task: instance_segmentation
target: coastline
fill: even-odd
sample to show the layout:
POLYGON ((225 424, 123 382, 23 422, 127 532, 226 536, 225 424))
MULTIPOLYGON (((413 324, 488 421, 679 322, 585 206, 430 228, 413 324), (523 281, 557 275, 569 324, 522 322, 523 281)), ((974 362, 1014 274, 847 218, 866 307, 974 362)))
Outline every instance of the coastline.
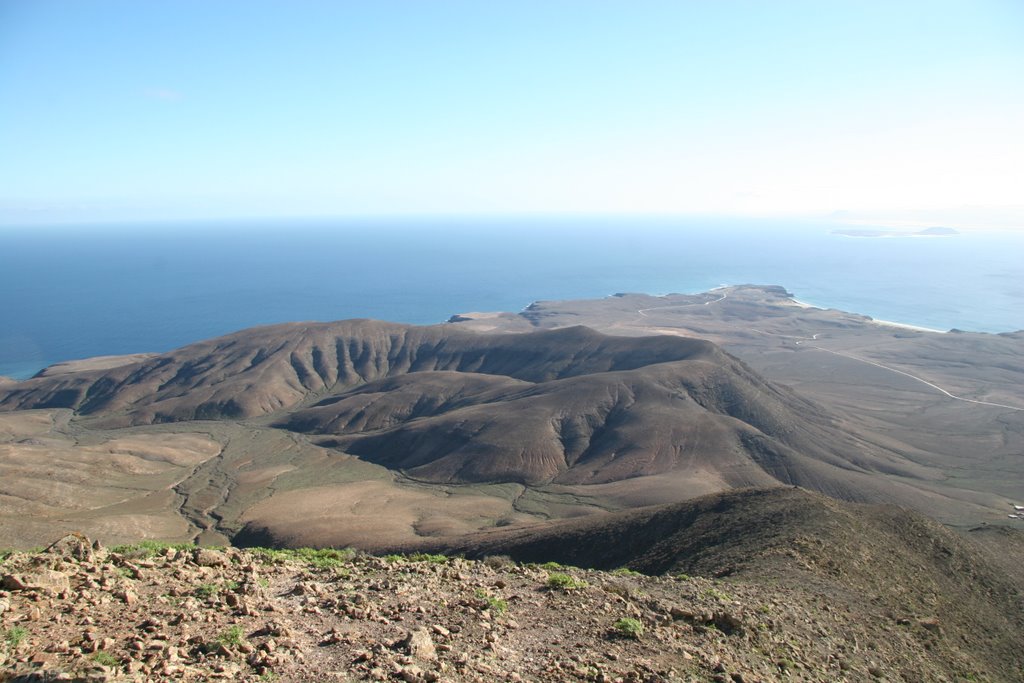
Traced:
MULTIPOLYGON (((150 351, 142 353, 116 354, 93 356, 55 361, 39 367, 33 366, 31 372, 24 371, 25 364, 13 364, 9 367, 3 367, 8 372, 0 374, 9 381, 17 382, 30 379, 39 373, 49 371, 51 375, 65 372, 109 367, 156 354, 150 351)), ((869 315, 832 307, 813 304, 793 297, 783 299, 789 304, 803 309, 836 310, 853 315, 862 316, 866 322, 879 326, 925 333, 947 334, 949 330, 942 330, 925 326, 874 318, 869 315)), ((497 318, 508 313, 503 311, 477 311, 452 314, 448 319, 459 317, 480 320, 497 318)), ((716 294, 736 285, 722 284, 703 291, 691 293, 692 295, 707 294, 716 294)), ((665 297, 669 294, 651 296, 665 297)), ((377 319, 387 320, 383 316, 377 319)))
MULTIPOLYGON (((874 318, 865 314, 858 313, 854 313, 856 315, 863 315, 869 323, 875 325, 928 333, 947 334, 949 330, 944 330, 906 323, 874 318)), ((794 297, 789 297, 789 301, 794 305, 801 308, 808 309, 828 310, 827 308, 808 303, 797 299, 794 297)), ((847 313, 853 313, 850 311, 843 311, 847 313)))
POLYGON ((943 330, 910 324, 896 322, 871 318, 870 322, 875 325, 905 329, 914 331, 944 334, 948 334, 948 330, 943 330))

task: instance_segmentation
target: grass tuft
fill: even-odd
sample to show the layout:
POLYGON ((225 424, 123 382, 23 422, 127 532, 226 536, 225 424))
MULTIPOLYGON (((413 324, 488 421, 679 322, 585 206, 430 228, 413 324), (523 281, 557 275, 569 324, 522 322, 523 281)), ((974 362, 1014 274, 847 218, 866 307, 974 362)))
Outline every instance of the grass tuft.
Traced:
POLYGON ((613 570, 611 574, 618 576, 632 576, 639 577, 644 575, 642 573, 631 569, 627 567, 621 567, 613 570))
POLYGON ((3 641, 11 651, 16 650, 18 647, 28 634, 27 630, 23 627, 17 626, 13 626, 3 631, 3 641))
POLYGON ((90 659, 98 664, 107 667, 118 667, 120 663, 119 659, 114 655, 108 652, 102 650, 98 650, 90 655, 90 659))
POLYGON ((317 568, 325 569, 337 567, 353 560, 357 554, 355 550, 350 548, 335 549, 331 548, 316 549, 312 548, 286 549, 258 548, 252 548, 248 550, 269 564, 282 564, 289 561, 301 562, 317 568))
POLYGON ((157 556, 167 549, 182 550, 190 550, 196 547, 193 543, 176 543, 152 540, 146 540, 135 544, 127 544, 117 545, 110 548, 111 552, 133 558, 146 559, 157 556))
POLYGON ((548 588, 555 589, 566 590, 567 591, 581 589, 589 585, 584 581, 563 573, 556 572, 549 574, 546 584, 548 588))
POLYGON ((632 618, 621 618, 613 624, 614 632, 621 637, 629 638, 634 640, 638 640, 643 636, 644 630, 643 624, 639 620, 632 618))
POLYGON ((419 553, 415 553, 408 556, 408 560, 416 562, 427 562, 435 564, 445 564, 450 560, 447 556, 439 554, 419 553))
POLYGON ((245 633, 241 626, 234 625, 224 631, 217 636, 217 642, 226 647, 239 647, 245 640, 245 633))

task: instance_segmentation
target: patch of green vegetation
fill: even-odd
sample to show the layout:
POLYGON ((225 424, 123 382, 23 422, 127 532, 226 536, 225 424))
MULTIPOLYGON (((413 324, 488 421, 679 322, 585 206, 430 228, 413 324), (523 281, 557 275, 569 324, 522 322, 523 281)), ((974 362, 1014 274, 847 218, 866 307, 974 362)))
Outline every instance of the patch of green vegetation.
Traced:
POLYGON ((713 587, 711 587, 704 592, 704 596, 722 601, 727 601, 731 600, 729 595, 713 587))
POLYGON ((216 595, 223 591, 230 592, 237 591, 241 585, 237 580, 227 580, 221 583, 207 583, 197 586, 194 590, 195 597, 206 598, 216 595))
POLYGON ((439 554, 415 553, 407 557, 408 560, 416 562, 427 562, 437 564, 444 564, 448 562, 449 558, 444 555, 439 554))
POLYGON ((564 590, 574 590, 586 587, 588 584, 584 581, 563 573, 556 572, 549 574, 546 584, 548 588, 564 590))
POLYGON ((12 626, 4 631, 3 636, 3 641, 10 650, 15 650, 28 634, 27 629, 19 626, 12 626))
POLYGON ((540 565, 540 568, 551 571, 555 571, 563 569, 562 565, 556 562, 547 562, 540 565))
POLYGON ((492 596, 492 597, 487 598, 488 610, 497 615, 504 614, 508 609, 508 604, 506 600, 492 596))
POLYGON ((619 576, 631 576, 636 577, 643 576, 642 573, 631 569, 627 567, 621 567, 613 570, 611 574, 619 576))
POLYGON ((98 650, 90 655, 90 659, 99 664, 106 667, 118 667, 120 663, 119 659, 114 655, 108 652, 102 650, 98 650))
POLYGON ((219 634, 216 639, 218 643, 227 647, 239 647, 245 640, 245 633, 241 626, 235 624, 219 634))
POLYGON ((213 583, 207 583, 197 586, 194 592, 197 597, 206 598, 217 594, 222 587, 213 583))
POLYGON ((195 548, 194 544, 188 543, 176 543, 152 540, 146 540, 136 544, 127 544, 114 546, 110 548, 111 552, 129 557, 146 559, 144 558, 150 558, 162 553, 167 549, 182 550, 190 550, 195 548))
POLYGON ((675 579, 683 581, 687 581, 691 580, 691 578, 688 574, 684 573, 680 573, 675 575, 675 579))
POLYGON ((508 604, 506 600, 492 596, 486 591, 479 588, 475 590, 474 594, 477 599, 483 601, 486 605, 487 610, 496 615, 500 615, 504 613, 508 610, 508 604))
POLYGON ((6 548, 2 548, 4 549, 0 549, 0 564, 5 563, 11 555, 13 555, 15 551, 12 549, 6 548))
POLYGON ((381 559, 386 562, 391 563, 397 563, 401 562, 405 560, 405 556, 398 554, 390 554, 382 557, 381 559))
POLYGON ((356 551, 350 548, 337 549, 331 548, 316 549, 312 548, 286 549, 260 548, 251 548, 250 551, 268 563, 279 564, 289 561, 293 561, 305 563, 317 568, 325 569, 337 567, 352 560, 356 555, 356 551))
POLYGON ((644 630, 644 626, 639 620, 632 618, 621 618, 612 625, 615 633, 622 637, 638 640, 643 636, 644 630))

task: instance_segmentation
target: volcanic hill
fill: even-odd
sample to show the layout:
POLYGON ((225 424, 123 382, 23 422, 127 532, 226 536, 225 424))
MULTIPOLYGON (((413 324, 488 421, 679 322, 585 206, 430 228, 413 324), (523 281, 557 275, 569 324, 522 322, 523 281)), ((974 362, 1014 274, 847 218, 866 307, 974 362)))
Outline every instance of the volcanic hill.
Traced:
MULTIPOLYGON (((157 514, 161 530, 179 523, 173 538, 230 537, 245 527, 259 529, 280 543, 308 545, 394 545, 419 538, 454 537, 486 526, 531 523, 538 519, 675 501, 713 491, 746 486, 799 485, 847 500, 929 502, 910 482, 932 476, 917 464, 842 428, 838 419, 785 387, 769 382, 711 342, 674 336, 617 337, 580 327, 498 334, 472 332, 450 325, 423 327, 357 320, 334 323, 298 323, 251 329, 156 356, 139 356, 76 368, 73 363, 0 390, 0 411, 10 411, 6 494, 17 500, 16 482, 29 483, 54 501, 53 510, 34 509, 69 531, 78 519, 90 533, 105 536, 120 525, 143 531, 157 514), (87 506, 58 495, 64 473, 48 462, 50 490, 35 458, 40 437, 64 444, 47 452, 75 455, 87 441, 100 448, 126 436, 146 440, 170 433, 189 438, 200 459, 177 462, 162 477, 173 478, 157 491, 138 479, 139 496, 87 506), (366 506, 383 495, 392 504, 368 524, 366 506), (437 496, 461 498, 463 504, 438 505, 437 496), (40 414, 49 413, 28 428, 18 419, 40 414)), ((24 540, 47 527, 37 519, 10 522, 24 540)), ((20 502, 9 509, 20 517, 28 508, 20 502)), ((154 456, 140 455, 151 469, 154 456)))

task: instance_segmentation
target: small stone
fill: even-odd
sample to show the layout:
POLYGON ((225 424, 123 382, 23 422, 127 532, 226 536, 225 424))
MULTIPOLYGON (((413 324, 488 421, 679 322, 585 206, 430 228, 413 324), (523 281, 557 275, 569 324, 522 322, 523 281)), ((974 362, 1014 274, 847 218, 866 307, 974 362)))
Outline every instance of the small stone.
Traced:
POLYGON ((407 683, 419 683, 424 680, 423 677, 423 671, 421 668, 414 665, 410 665, 402 668, 398 673, 399 678, 407 683))

